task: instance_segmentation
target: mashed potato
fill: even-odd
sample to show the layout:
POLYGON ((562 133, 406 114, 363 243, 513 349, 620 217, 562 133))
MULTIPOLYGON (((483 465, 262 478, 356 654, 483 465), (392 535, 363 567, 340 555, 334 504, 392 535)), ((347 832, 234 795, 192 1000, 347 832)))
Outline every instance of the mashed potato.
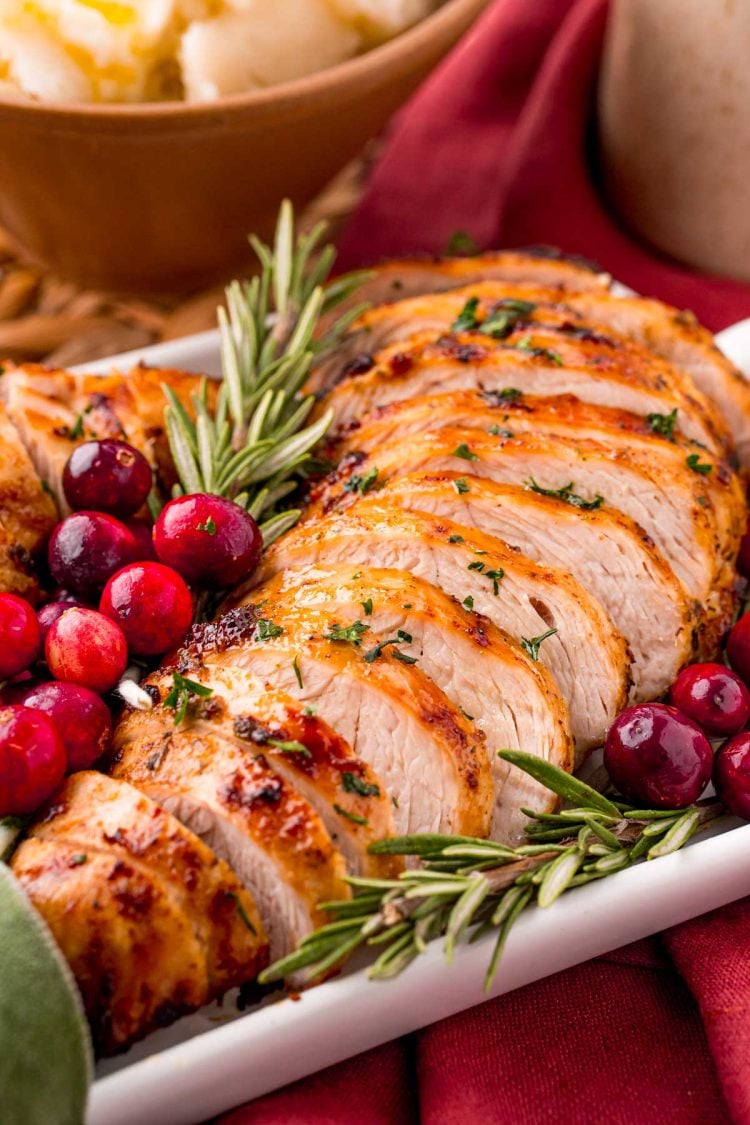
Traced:
POLYGON ((435 5, 435 0, 0 0, 0 96, 30 97, 47 101, 90 102, 132 102, 181 98, 202 101, 272 85, 327 68, 396 35, 426 15, 435 5))

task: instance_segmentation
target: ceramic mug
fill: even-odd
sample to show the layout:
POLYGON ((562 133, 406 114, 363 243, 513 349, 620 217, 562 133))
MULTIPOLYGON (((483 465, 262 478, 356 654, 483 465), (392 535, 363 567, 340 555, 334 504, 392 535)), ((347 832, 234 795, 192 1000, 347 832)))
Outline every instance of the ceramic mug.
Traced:
POLYGON ((605 189, 625 221, 659 249, 688 264, 729 277, 750 281, 750 0, 612 0, 599 87, 599 127, 605 189))

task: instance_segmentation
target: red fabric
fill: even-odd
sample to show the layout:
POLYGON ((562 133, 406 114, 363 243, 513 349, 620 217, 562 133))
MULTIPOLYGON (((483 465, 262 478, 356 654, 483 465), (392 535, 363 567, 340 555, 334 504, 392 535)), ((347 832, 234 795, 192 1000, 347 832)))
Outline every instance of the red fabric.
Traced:
MULTIPOLYGON (((566 1125, 573 1121, 614 1125, 711 1125, 728 1121, 750 1125, 750 901, 745 901, 512 993, 267 1096, 223 1119, 229 1125, 404 1125, 421 1120, 426 1125, 566 1125)), ((482 247, 546 243, 592 257, 623 281, 678 305, 690 307, 714 330, 750 314, 750 286, 698 275, 655 254, 618 226, 598 195, 590 158, 590 112, 605 16, 602 0, 498 0, 397 119, 364 199, 342 242, 342 262, 348 267, 407 252, 441 252, 454 230, 468 230, 482 247)))

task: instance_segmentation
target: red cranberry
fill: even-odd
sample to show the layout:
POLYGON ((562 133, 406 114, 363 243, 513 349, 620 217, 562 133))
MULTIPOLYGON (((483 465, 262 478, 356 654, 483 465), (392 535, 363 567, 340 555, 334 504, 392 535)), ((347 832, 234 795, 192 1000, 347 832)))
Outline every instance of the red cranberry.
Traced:
POLYGON ((62 780, 66 766, 66 757, 62 741, 51 719, 44 713, 14 704, 0 709, 0 816, 22 816, 32 813, 50 797, 62 780))
POLYGON ((111 716, 108 708, 101 698, 88 688, 69 683, 47 682, 28 688, 20 701, 24 706, 46 713, 53 722, 62 741, 66 753, 67 767, 70 771, 90 768, 107 748, 111 732, 111 716))
POLYGON ((147 460, 140 452, 125 442, 111 439, 86 441, 73 450, 63 470, 63 488, 69 504, 74 510, 91 509, 123 517, 132 515, 142 507, 152 487, 153 475, 147 460))
POLYGON ((256 521, 243 509, 229 500, 208 494, 193 494, 175 499, 165 506, 154 526, 154 543, 159 559, 179 572, 188 582, 214 589, 229 587, 250 576, 257 565, 262 551, 262 537, 256 521))
POLYGON ((750 682, 750 614, 746 614, 738 620, 729 633, 726 647, 727 655, 732 666, 746 683, 750 682))
POLYGON ((73 607, 67 610, 50 628, 45 643, 46 659, 52 675, 59 680, 80 685, 99 693, 107 692, 118 683, 126 669, 128 654, 126 639, 120 627, 102 614, 90 609, 73 607))
POLYGON ((49 568, 55 580, 76 593, 89 596, 99 591, 114 572, 133 560, 138 552, 134 536, 122 522, 107 514, 90 511, 81 511, 69 516, 56 527, 51 536, 48 549, 49 568))
POLYGON ((710 778, 713 756, 709 741, 697 726, 672 707, 657 702, 630 707, 618 717, 607 734, 604 751, 604 763, 614 784, 625 798, 648 807, 663 809, 686 807, 699 798, 710 778))
POLYGON ((136 542, 137 554, 133 561, 156 561, 156 554, 153 542, 153 523, 144 519, 129 519, 124 521, 126 525, 133 535, 136 542))
POLYGON ((743 729, 750 718, 750 692, 737 675, 723 665, 715 663, 705 663, 689 666, 680 673, 671 690, 670 698, 673 705, 711 736, 732 735, 743 729))
POLYGON ((46 639, 47 633, 52 625, 66 610, 70 609, 72 603, 60 601, 55 601, 42 606, 37 612, 37 619, 40 627, 42 643, 46 639))
POLYGON ((0 597, 0 679, 9 679, 28 669, 38 656, 41 645, 41 632, 35 611, 28 602, 13 594, 3 593, 0 597))
POLYGON ((714 759, 713 780, 718 797, 731 812, 745 820, 750 820, 750 732, 745 732, 730 739, 720 748, 714 759))
POLYGON ((150 656, 162 654, 177 645, 193 622, 193 604, 190 592, 182 577, 173 569, 160 563, 147 562, 131 564, 114 575, 106 585, 100 603, 100 611, 122 628, 131 651, 140 655, 150 656))

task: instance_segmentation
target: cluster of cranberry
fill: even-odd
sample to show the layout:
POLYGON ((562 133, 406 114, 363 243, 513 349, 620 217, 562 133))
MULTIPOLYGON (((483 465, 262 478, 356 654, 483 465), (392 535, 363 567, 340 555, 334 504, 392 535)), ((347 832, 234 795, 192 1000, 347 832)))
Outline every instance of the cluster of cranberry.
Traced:
POLYGON ((733 814, 750 821, 750 731, 746 730, 750 717, 750 612, 739 619, 729 634, 726 651, 733 670, 719 663, 702 663, 687 667, 678 676, 670 692, 670 705, 658 703, 639 704, 623 712, 609 729, 604 750, 604 764, 616 788, 629 800, 648 808, 671 809, 685 808, 697 800, 712 779, 718 797, 733 814), (714 754, 711 740, 724 740, 714 754))
POLYGON ((263 542, 257 524, 247 512, 229 500, 206 494, 185 495, 166 504, 154 525, 137 517, 154 485, 151 467, 140 452, 120 440, 87 441, 74 450, 63 473, 63 489, 73 513, 58 524, 48 542, 48 570, 58 586, 52 600, 37 611, 21 597, 0 593, 0 680, 5 681, 0 712, 0 816, 30 814, 49 797, 67 772, 90 767, 107 748, 111 731, 111 712, 101 696, 117 687, 132 657, 150 659, 170 651, 179 643, 194 619, 193 589, 224 589, 251 573, 260 558, 263 542))

